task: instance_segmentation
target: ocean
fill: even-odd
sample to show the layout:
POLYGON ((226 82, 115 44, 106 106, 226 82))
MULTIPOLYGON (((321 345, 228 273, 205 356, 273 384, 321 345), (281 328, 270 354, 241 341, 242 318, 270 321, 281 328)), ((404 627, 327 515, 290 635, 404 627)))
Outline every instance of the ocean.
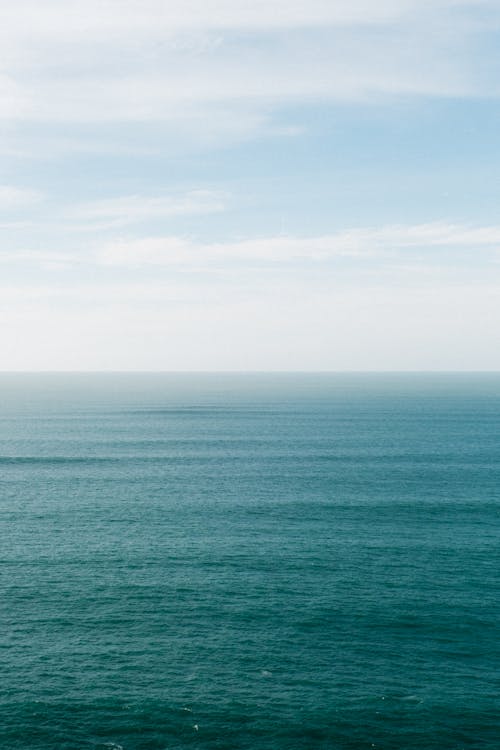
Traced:
POLYGON ((0 374, 0 750, 216 750, 499 750, 499 698, 500 374, 111 374, 0 374))

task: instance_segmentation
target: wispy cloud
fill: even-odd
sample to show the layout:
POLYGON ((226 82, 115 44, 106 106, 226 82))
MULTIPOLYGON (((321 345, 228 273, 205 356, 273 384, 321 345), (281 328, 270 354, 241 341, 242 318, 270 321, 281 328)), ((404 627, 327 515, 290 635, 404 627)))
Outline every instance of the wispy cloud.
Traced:
POLYGON ((8 213, 15 212, 29 208, 41 202, 44 197, 43 193, 36 190, 8 185, 0 185, 0 213, 8 213))
MULTIPOLYGON (((336 258, 349 258, 359 261, 363 260, 393 262, 395 258, 408 257, 408 251, 420 251, 433 250, 434 254, 451 249, 464 249, 473 253, 479 250, 494 251, 500 250, 500 226, 472 227, 465 225, 435 222, 428 224, 408 225, 396 225, 368 228, 356 228, 318 237, 299 237, 281 236, 214 243, 200 243, 181 237, 154 237, 123 239, 104 243, 97 252, 97 262, 109 266, 135 267, 160 266, 195 267, 223 266, 228 264, 251 265, 285 264, 303 261, 323 262, 336 258)), ((471 260, 478 261, 477 254, 471 260)))
POLYGON ((5 185, 0 185, 0 367, 168 367, 367 367, 418 366, 425 351, 423 366, 499 366, 498 348, 490 344, 496 332, 500 275, 500 229, 495 216, 500 49, 500 4, 495 0, 73 0, 21 0, 3 3, 0 30, 0 147, 5 185), (290 234, 275 234, 280 215, 290 234))
POLYGON ((25 270, 40 269, 45 269, 51 271, 63 271, 73 269, 85 263, 81 256, 73 253, 57 252, 46 250, 0 250, 0 264, 13 268, 17 267, 25 270))
POLYGON ((224 211, 226 207, 227 197, 219 192, 199 189, 180 194, 158 195, 145 196, 138 194, 100 200, 78 205, 67 211, 67 219, 75 221, 78 229, 84 228, 91 230, 121 226, 157 219, 182 216, 210 214, 224 211))
POLYGON ((254 128, 261 124, 260 116, 285 102, 363 99, 391 95, 444 95, 499 94, 494 79, 486 81, 469 54, 472 46, 481 60, 480 25, 471 23, 477 11, 498 17, 494 2, 436 0, 432 4, 415 0, 337 0, 289 1, 197 0, 164 3, 159 0, 71 3, 55 0, 41 4, 28 0, 4 8, 0 33, 4 69, 0 81, 0 118, 26 121, 92 123, 115 121, 167 121, 204 131, 204 113, 220 113, 227 133, 233 114, 241 131, 242 102, 254 128))
POLYGON ((129 198, 98 202, 81 209, 78 220, 88 219, 87 223, 77 224, 77 232, 71 234, 72 239, 63 250, 4 247, 0 252, 0 263, 21 268, 39 266, 56 270, 90 269, 94 278, 109 271, 140 272, 154 280, 165 271, 198 272, 226 271, 233 273, 255 270, 273 272, 289 271, 300 275, 307 269, 313 272, 333 263, 335 267, 351 268, 354 273, 369 271, 405 270, 417 278, 440 267, 451 272, 456 268, 473 268, 482 273, 497 266, 500 259, 500 225, 478 226, 445 222, 353 228, 319 236, 301 236, 279 235, 210 242, 175 235, 122 237, 101 241, 89 238, 83 244, 75 240, 82 227, 95 231, 152 219, 185 212, 191 213, 222 209, 223 204, 211 203, 208 194, 208 204, 180 200, 145 199, 133 210, 129 208, 129 198))
POLYGON ((6 43, 15 33, 24 39, 40 38, 52 40, 64 33, 74 39, 86 39, 111 41, 128 36, 134 39, 152 35, 162 38, 170 33, 182 30, 219 29, 262 30, 327 25, 374 24, 397 20, 420 11, 428 6, 438 10, 463 6, 468 7, 495 5, 491 0, 485 0, 479 3, 472 0, 433 0, 432 4, 418 0, 380 0, 376 3, 370 0, 259 0, 249 3, 244 0, 177 0, 167 3, 162 0, 109 0, 104 4, 98 0, 88 0, 84 3, 76 2, 69 6, 62 0, 46 0, 43 5, 35 0, 19 0, 15 5, 7 5, 3 10, 3 26, 6 43))

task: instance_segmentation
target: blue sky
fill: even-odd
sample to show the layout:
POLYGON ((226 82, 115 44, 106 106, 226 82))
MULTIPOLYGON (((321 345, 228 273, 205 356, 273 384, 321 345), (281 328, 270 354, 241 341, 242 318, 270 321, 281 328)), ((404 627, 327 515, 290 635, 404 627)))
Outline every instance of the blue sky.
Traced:
POLYGON ((327 0, 266 0, 102 1, 22 0, 3 8, 0 35, 0 369, 7 370, 393 370, 500 370, 498 323, 500 266, 499 170, 500 78, 500 6, 491 0, 327 0))

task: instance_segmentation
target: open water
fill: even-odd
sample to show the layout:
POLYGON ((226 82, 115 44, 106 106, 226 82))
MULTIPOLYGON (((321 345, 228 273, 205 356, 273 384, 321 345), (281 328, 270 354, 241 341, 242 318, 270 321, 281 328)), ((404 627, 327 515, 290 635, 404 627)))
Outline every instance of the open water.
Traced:
POLYGON ((179 750, 183 748, 240 750, 462 750, 499 750, 499 626, 500 375, 9 375, 0 375, 0 750, 179 750))

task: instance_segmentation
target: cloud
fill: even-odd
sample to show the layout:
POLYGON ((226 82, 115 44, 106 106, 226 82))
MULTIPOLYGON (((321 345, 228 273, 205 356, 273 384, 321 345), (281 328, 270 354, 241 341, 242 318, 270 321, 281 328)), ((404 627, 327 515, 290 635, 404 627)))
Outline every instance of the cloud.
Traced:
POLYGON ((0 263, 8 266, 12 268, 18 267, 22 269, 46 269, 51 271, 68 270, 82 265, 82 260, 81 256, 69 253, 43 250, 21 250, 4 250, 0 251, 0 263))
MULTIPOLYGON (((407 258, 409 251, 434 251, 434 259, 439 252, 460 248, 473 253, 479 250, 496 251, 500 249, 500 226, 472 227, 465 225, 435 222, 415 225, 393 225, 369 228, 356 228, 318 237, 298 237, 282 236, 213 243, 201 243, 182 237, 171 236, 121 239, 105 243, 98 249, 96 257, 98 263, 109 266, 124 267, 172 266, 179 267, 210 267, 289 264, 304 261, 320 263, 334 259, 369 260, 375 262, 393 262, 395 258, 407 258)), ((477 262, 477 254, 470 258, 477 262)))
POLYGON ((40 267, 83 274, 88 273, 95 279, 100 274, 131 273, 155 279, 171 272, 247 274, 253 270, 261 280, 272 273, 309 274, 322 273, 329 267, 351 271, 354 275, 407 272, 416 280, 440 270, 449 276, 465 270, 480 277, 498 266, 500 259, 500 225, 480 226, 445 222, 353 228, 318 236, 301 236, 279 235, 209 242, 182 235, 119 237, 103 241, 92 238, 82 243, 75 239, 83 228, 98 233, 102 230, 166 216, 170 210, 171 216, 223 209, 215 194, 208 193, 191 204, 192 192, 178 199, 142 198, 134 209, 129 205, 130 197, 93 203, 73 210, 80 223, 68 226, 76 230, 67 237, 60 250, 49 247, 10 249, 4 246, 0 253, 0 263, 17 269, 40 267))
MULTIPOLYGON (((37 0, 18 0, 17 4, 6 6, 3 12, 3 29, 7 44, 14 34, 24 39, 60 39, 62 34, 77 40, 89 39, 109 42, 126 37, 134 39, 153 36, 161 39, 170 33, 188 29, 194 31, 205 29, 256 30, 303 28, 309 26, 383 23, 404 17, 430 4, 419 0, 350 0, 255 0, 251 3, 240 0, 176 0, 166 3, 161 0, 109 0, 105 3, 99 0, 76 0, 70 6, 63 0, 46 0, 42 6, 37 0)), ((433 0, 432 7, 439 9, 460 5, 475 6, 473 1, 458 3, 454 0, 433 0)))
POLYGON ((487 82, 470 55, 472 50, 484 61, 478 36, 480 27, 472 22, 480 12, 494 13, 494 4, 437 0, 432 3, 413 0, 309 0, 253 0, 213 0, 164 3, 159 0, 94 2, 54 0, 42 3, 23 0, 5 9, 0 36, 4 71, 0 78, 0 118, 42 123, 173 122, 183 131, 186 124, 201 135, 212 114, 228 134, 234 116, 236 131, 260 130, 267 114, 286 103, 305 101, 360 100, 403 95, 458 96, 499 93, 493 78, 487 82), (242 127, 242 117, 250 118, 246 128, 242 127))
MULTIPOLYGON (((261 265, 276 264, 285 264, 303 259, 318 260, 339 256, 359 256, 360 248, 342 240, 342 235, 306 238, 280 237, 272 237, 231 242, 207 243, 199 243, 183 237, 151 237, 139 239, 123 239, 106 243, 98 250, 97 259, 99 263, 109 266, 124 267, 165 266, 205 268, 212 267, 261 265)), ((364 252, 370 251, 365 247, 364 252)))
POLYGON ((146 196, 142 195, 131 195, 94 201, 77 206, 69 210, 67 216, 71 220, 83 221, 87 222, 83 227, 90 230, 127 225, 154 219, 161 219, 171 217, 217 213, 226 210, 226 197, 222 193, 206 190, 193 190, 183 194, 146 196))
POLYGON ((493 38, 500 27, 500 5, 494 0, 181 0, 19 0, 4 4, 0 29, 0 124, 6 183, 15 178, 44 188, 44 193, 16 184, 0 186, 1 266, 0 357, 11 367, 81 367, 188 367, 226 366, 283 367, 397 366, 403 350, 412 366, 425 349, 425 366, 432 366, 455 335, 457 357, 446 364, 477 362, 465 349, 481 341, 477 361, 486 367, 500 349, 491 345, 500 255, 500 226, 452 221, 417 223, 411 219, 444 211, 486 217, 495 190, 485 161, 498 107, 500 51, 493 38), (360 224, 390 215, 408 222, 330 231, 310 227, 338 227, 344 214, 360 224), (297 235, 265 235, 281 211, 289 219, 297 235), (233 144, 262 137, 293 138, 305 132, 299 143, 268 142, 235 149, 233 144), (456 178, 457 190, 445 201, 436 200, 440 184, 456 178), (220 186, 228 190, 187 190, 186 185, 220 186), (467 345, 461 330, 471 321, 467 345), (34 157, 33 178, 25 178, 34 157), (246 196, 238 207, 234 195, 246 196))
POLYGON ((355 228, 322 236, 306 237, 274 236, 212 243, 174 236, 123 239, 61 253, 47 250, 3 251, 0 287, 0 369, 42 369, 264 369, 499 369, 498 320, 500 225, 480 226, 444 222, 436 223, 355 228))
POLYGON ((41 202, 44 197, 43 193, 35 190, 8 185, 0 185, 0 213, 7 213, 16 212, 33 206, 41 202))

